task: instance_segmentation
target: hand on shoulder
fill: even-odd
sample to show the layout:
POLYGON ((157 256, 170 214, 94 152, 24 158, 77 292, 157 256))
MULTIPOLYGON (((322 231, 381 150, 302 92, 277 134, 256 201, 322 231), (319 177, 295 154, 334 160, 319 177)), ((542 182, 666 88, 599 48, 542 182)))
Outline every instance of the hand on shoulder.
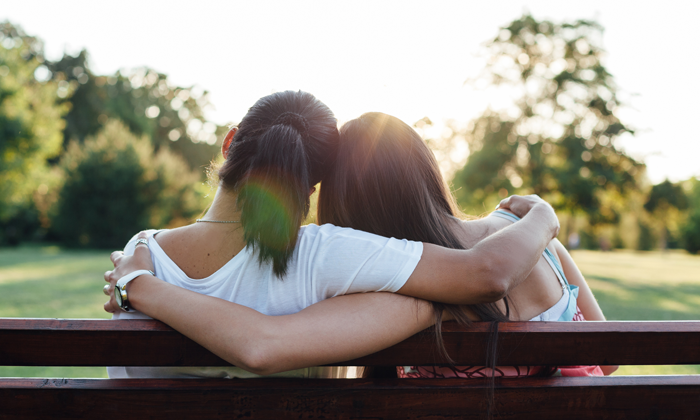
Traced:
POLYGON ((560 227, 558 219, 554 210, 551 205, 537 195, 533 194, 526 196, 522 196, 514 195, 502 200, 496 208, 502 210, 507 210, 519 217, 523 218, 534 209, 538 209, 543 214, 553 230, 553 238, 558 235, 560 227))
POLYGON ((142 270, 154 270, 150 252, 147 243, 149 236, 148 231, 142 231, 126 246, 133 245, 133 255, 126 255, 121 251, 116 251, 111 254, 110 258, 114 266, 114 270, 105 272, 104 277, 105 281, 109 284, 105 291, 109 293, 110 300, 104 304, 105 311, 113 313, 120 310, 114 296, 114 287, 117 281, 124 276, 135 271, 142 270))

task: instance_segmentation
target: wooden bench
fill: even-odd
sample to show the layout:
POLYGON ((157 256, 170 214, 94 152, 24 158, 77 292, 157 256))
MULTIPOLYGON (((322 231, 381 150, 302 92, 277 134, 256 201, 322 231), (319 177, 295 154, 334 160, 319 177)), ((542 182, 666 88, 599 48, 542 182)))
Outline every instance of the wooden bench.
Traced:
MULTIPOLYGON (((68 379, 0 378, 0 419, 29 418, 159 418, 386 419, 484 418, 488 380, 438 379, 291 379, 273 378, 238 380, 214 379, 68 379)), ((0 318, 0 365, 11 366, 222 366, 228 364, 197 344, 158 321, 146 320, 113 321, 95 320, 18 319, 0 318)), ((700 375, 588 378, 565 378, 557 377, 496 380, 494 419, 700 419, 700 375)), ((568 323, 531 322, 500 324, 498 363, 504 365, 539 365, 604 364, 651 365, 700 364, 700 322, 572 322, 568 323)), ((445 363, 436 354, 432 334, 419 334, 395 346, 372 355, 336 365, 394 366, 445 363)), ((478 323, 468 331, 447 322, 444 327, 445 346, 459 365, 481 365, 484 359, 489 325, 478 323)))

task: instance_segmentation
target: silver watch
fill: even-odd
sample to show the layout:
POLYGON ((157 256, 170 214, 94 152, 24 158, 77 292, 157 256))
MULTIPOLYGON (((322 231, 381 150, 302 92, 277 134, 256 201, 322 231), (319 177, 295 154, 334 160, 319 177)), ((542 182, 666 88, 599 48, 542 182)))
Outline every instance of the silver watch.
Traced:
POLYGON ((129 303, 126 289, 126 285, 131 281, 137 277, 142 275, 149 274, 155 276, 155 272, 148 270, 137 270, 126 275, 122 277, 116 282, 115 289, 115 298, 117 303, 122 310, 127 312, 131 311, 131 307, 129 303))

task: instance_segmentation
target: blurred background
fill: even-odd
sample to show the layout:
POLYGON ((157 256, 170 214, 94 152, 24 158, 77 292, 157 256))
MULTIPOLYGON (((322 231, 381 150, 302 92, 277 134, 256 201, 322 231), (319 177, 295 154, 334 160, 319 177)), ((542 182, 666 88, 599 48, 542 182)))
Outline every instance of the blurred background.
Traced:
POLYGON ((139 229, 175 227, 192 222, 207 207, 215 188, 207 180, 206 167, 218 157, 223 136, 259 97, 281 90, 306 90, 330 106, 341 123, 371 110, 392 114, 413 126, 434 151, 462 209, 470 215, 483 215, 509 194, 539 194, 553 204, 562 222, 560 240, 570 248, 610 319, 698 319, 700 312, 700 206, 700 135, 692 123, 700 110, 699 58, 692 48, 700 5, 694 2, 564 2, 552 1, 450 2, 227 2, 129 1, 96 3, 85 1, 28 1, 4 3, 0 11, 0 316, 101 317, 101 273, 110 267, 105 250, 118 249, 139 229))

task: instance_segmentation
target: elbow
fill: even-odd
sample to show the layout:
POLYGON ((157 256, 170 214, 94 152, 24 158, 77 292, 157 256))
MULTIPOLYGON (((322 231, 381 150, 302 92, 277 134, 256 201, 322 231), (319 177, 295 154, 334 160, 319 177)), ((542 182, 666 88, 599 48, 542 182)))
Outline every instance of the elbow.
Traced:
POLYGON ((619 366, 617 365, 608 365, 606 366, 600 366, 600 367, 606 377, 618 370, 619 366))
POLYGON ((513 283, 513 282, 508 273, 504 273, 500 265, 486 260, 482 265, 482 277, 485 281, 481 282, 484 286, 480 303, 492 303, 500 300, 507 296, 513 283))
POLYGON ((272 347, 267 341, 264 340, 256 345, 252 345, 236 360, 231 360, 234 365, 252 373, 263 376, 271 375, 280 372, 284 370, 280 363, 280 358, 274 356, 272 347))
POLYGON ((268 359, 258 356, 252 356, 247 358, 244 362, 237 366, 247 371, 258 375, 265 376, 270 375, 277 372, 271 364, 268 359))
POLYGON ((508 295, 509 289, 507 285, 509 282, 501 280, 495 280, 490 283, 490 288, 485 291, 483 298, 483 303, 491 303, 496 302, 504 298, 508 295))
POLYGON ((228 361, 240 368, 255 374, 264 376, 276 373, 272 357, 270 357, 270 352, 268 348, 261 344, 252 343, 252 345, 248 345, 246 349, 236 357, 229 358, 228 361))

